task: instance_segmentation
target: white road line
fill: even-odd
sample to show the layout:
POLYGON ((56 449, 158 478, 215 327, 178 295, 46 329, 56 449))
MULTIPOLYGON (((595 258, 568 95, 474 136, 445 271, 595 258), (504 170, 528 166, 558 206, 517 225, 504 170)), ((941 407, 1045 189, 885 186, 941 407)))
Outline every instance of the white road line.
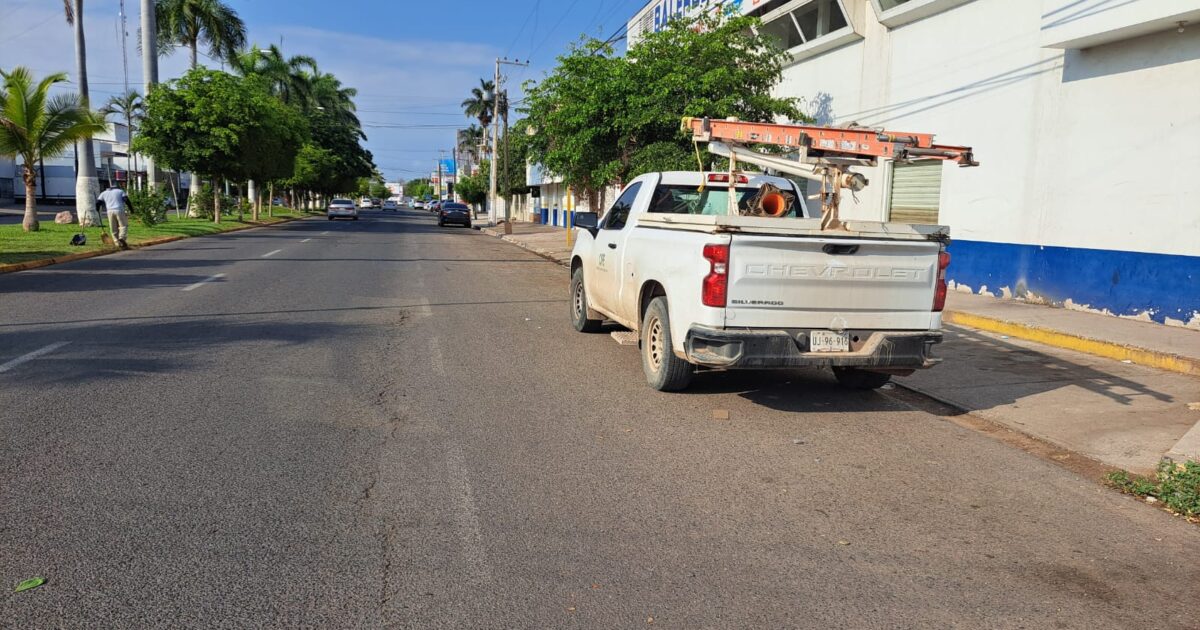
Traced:
POLYGON ((447 483, 454 496, 453 506, 460 529, 461 555, 477 579, 482 582, 481 586, 488 586, 492 581, 492 573, 487 558, 479 516, 479 512, 470 480, 464 454, 460 446, 451 439, 446 455, 447 483))
POLYGON ((430 337, 430 357, 429 355, 430 364, 433 368, 437 376, 444 377, 447 375, 444 358, 438 337, 430 337))
POLYGON ((311 241, 313 239, 311 238, 306 238, 299 242, 302 243, 306 243, 311 241))
POLYGON ((183 291, 191 291, 205 284, 225 277, 225 273, 219 273, 205 279, 188 286, 181 289, 183 291))
POLYGON ((20 365, 49 353, 54 351, 68 344, 69 342, 64 341, 54 343, 16 358, 6 363, 0 365, 0 373, 6 372, 20 365))
POLYGON ((270 257, 282 251, 282 249, 277 249, 262 255, 261 257, 264 258, 270 257))
POLYGON ((330 234, 330 232, 331 231, 327 230, 319 234, 322 236, 324 236, 330 234))

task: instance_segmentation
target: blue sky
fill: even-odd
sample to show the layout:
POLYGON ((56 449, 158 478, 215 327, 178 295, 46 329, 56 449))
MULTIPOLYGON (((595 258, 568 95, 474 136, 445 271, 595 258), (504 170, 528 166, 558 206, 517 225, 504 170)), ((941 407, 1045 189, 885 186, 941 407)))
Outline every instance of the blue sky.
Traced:
MULTIPOLYGON (((428 175, 440 151, 452 147, 455 127, 469 124, 458 105, 481 77, 491 78, 496 56, 532 60, 530 69, 510 68, 508 84, 516 101, 520 82, 539 77, 553 66, 554 58, 583 34, 604 38, 615 32, 644 4, 646 0, 446 0, 439 2, 417 0, 226 0, 245 20, 251 41, 262 45, 282 41, 285 54, 307 54, 315 57, 323 70, 337 74, 345 84, 359 89, 357 104, 369 138, 366 144, 386 177, 405 179, 428 175)), ((4 0, 0 5, 0 66, 29 65, 39 74, 64 70, 74 78, 73 41, 58 0, 4 0)), ((90 86, 96 103, 123 89, 124 76, 119 38, 119 0, 86 0, 85 8, 90 86)), ((136 44, 139 0, 127 0, 129 81, 135 88, 141 84, 141 65, 136 44)), ((181 51, 160 61, 162 79, 176 76, 186 68, 186 54, 181 51)), ((218 62, 201 58, 209 67, 220 67, 218 62)))

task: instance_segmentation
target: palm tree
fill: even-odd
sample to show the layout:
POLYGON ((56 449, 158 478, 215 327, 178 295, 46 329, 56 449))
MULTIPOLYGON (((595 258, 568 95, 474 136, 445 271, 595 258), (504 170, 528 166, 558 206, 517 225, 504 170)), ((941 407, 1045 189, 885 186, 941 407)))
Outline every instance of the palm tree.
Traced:
POLYGON ((484 130, 472 123, 468 128, 459 130, 457 136, 457 149, 459 154, 468 165, 465 171, 466 176, 471 174, 470 165, 479 163, 480 144, 484 141, 484 130))
POLYGON ((25 231, 37 231, 39 227, 36 211, 36 177, 35 165, 44 158, 51 158, 61 154, 74 143, 81 140, 89 141, 92 135, 105 129, 103 117, 84 106, 78 95, 67 94, 50 97, 49 92, 53 85, 68 81, 65 73, 51 74, 35 84, 32 73, 25 67, 16 67, 10 72, 0 72, 0 155, 13 157, 20 156, 23 162, 22 178, 25 185, 25 210, 23 225, 25 231))
MULTIPOLYGON (((134 122, 139 119, 144 111, 144 105, 140 94, 133 88, 124 94, 111 96, 100 112, 104 116, 117 115, 124 119, 128 132, 128 146, 132 147, 134 136, 134 122)), ((131 166, 134 173, 138 172, 135 156, 130 152, 131 166)))
POLYGON ((469 118, 473 117, 479 120, 481 126, 485 129, 490 125, 493 115, 493 104, 492 97, 494 93, 494 82, 489 80, 480 79, 480 86, 472 88, 471 97, 462 101, 461 105, 464 110, 465 115, 469 118))
MULTIPOLYGON (((198 67, 199 46, 204 43, 213 58, 234 62, 238 50, 245 47, 246 33, 245 24, 234 10, 219 0, 156 0, 155 13, 158 51, 169 52, 177 46, 184 46, 190 51, 190 68, 198 67)), ((192 196, 200 193, 199 175, 192 173, 190 180, 190 189, 192 196)))
POLYGON ((286 104, 303 107, 311 101, 312 93, 311 78, 317 71, 316 60, 310 56, 300 55, 285 58, 278 46, 271 45, 265 49, 261 49, 256 46, 237 55, 232 63, 233 70, 243 76, 259 75, 267 79, 271 92, 286 104))
POLYGON ((356 113, 356 107, 352 99, 357 95, 357 90, 353 88, 344 88, 339 80, 334 75, 317 71, 311 78, 311 97, 306 111, 317 109, 333 115, 338 121, 355 129, 361 137, 366 138, 356 113))
MULTIPOLYGON (((99 223, 99 216, 96 210, 96 199, 99 188, 92 142, 90 136, 77 144, 76 205, 76 212, 81 225, 87 226, 99 223)), ((78 91, 81 106, 86 109, 90 107, 88 80, 86 65, 86 49, 83 19, 83 0, 63 0, 63 7, 67 23, 73 27, 75 42, 78 91)))

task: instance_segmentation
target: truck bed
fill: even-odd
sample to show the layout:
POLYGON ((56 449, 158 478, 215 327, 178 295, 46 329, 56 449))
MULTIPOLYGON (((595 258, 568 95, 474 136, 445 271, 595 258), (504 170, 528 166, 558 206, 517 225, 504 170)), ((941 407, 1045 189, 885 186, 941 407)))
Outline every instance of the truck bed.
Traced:
POLYGON ((945 242, 949 240, 949 228, 945 226, 863 221, 844 221, 845 229, 831 230, 822 230, 820 218, 780 218, 745 216, 644 213, 637 216, 637 226, 650 228, 680 230, 713 234, 722 233, 739 233, 778 236, 813 236, 825 238, 856 238, 927 241, 945 242))

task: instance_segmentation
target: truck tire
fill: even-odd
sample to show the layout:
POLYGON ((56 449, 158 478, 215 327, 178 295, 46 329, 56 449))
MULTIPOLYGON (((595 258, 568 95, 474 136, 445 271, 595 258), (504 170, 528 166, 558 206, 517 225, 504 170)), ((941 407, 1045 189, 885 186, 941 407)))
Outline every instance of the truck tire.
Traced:
POLYGON ((582 268, 578 268, 572 273, 571 292, 572 324, 577 332, 592 333, 599 332, 604 324, 602 319, 588 319, 588 308, 582 268))
POLYGON ((659 391, 679 391, 687 388, 693 376, 693 366, 675 355, 672 348, 668 304, 666 296, 658 296, 651 301, 643 318, 641 332, 641 346, 643 362, 643 369, 649 385, 659 391))
POLYGON ((845 367, 833 367, 832 369, 835 377, 841 386, 852 389, 861 390, 872 390, 880 388, 891 380, 891 375, 883 373, 867 371, 859 368, 845 367))

